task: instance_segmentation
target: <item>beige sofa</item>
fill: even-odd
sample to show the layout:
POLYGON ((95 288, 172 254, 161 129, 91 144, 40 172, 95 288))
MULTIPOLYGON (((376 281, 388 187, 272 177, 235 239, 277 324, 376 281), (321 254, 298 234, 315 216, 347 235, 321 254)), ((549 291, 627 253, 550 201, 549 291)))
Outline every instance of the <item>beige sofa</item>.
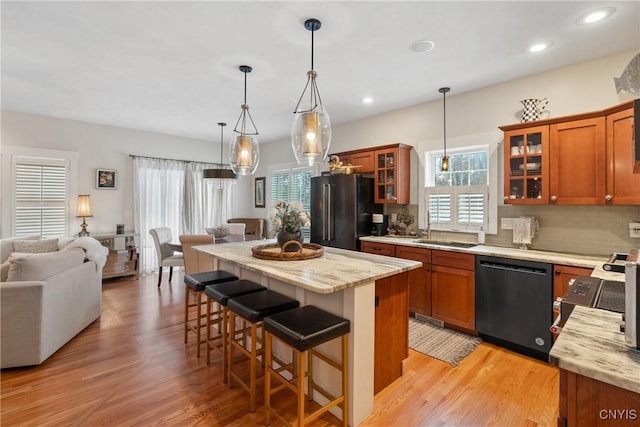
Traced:
POLYGON ((2 276, 0 282, 0 368, 7 368, 40 364, 101 315, 102 269, 107 252, 100 250, 101 246, 94 238, 61 239, 59 250, 54 252, 21 254, 14 253, 14 243, 24 244, 24 240, 35 240, 39 239, 22 237, 0 240, 0 254, 2 265, 2 276))

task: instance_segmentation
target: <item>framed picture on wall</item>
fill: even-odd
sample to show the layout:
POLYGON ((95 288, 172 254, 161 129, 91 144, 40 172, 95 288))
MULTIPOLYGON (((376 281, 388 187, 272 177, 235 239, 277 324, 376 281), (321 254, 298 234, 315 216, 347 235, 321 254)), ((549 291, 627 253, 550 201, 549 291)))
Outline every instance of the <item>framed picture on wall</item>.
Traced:
POLYGON ((96 169, 96 188, 101 189, 116 189, 116 184, 117 172, 116 170, 102 169, 96 169))
POLYGON ((265 177, 260 177, 255 179, 255 208, 265 208, 265 177))

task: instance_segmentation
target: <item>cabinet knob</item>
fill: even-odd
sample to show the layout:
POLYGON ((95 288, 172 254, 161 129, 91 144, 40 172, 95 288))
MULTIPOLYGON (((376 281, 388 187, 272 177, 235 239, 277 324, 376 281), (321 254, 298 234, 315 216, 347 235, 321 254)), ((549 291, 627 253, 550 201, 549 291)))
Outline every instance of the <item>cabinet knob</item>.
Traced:
POLYGON ((557 200, 557 196, 553 195, 555 196, 551 196, 551 200, 552 202, 556 202, 557 200))
POLYGON ((555 272, 554 270, 555 275, 560 275, 561 273, 561 271, 556 269, 555 272))
POLYGON ((605 195, 605 200, 607 201, 611 201, 613 198, 613 196, 609 194, 605 195))

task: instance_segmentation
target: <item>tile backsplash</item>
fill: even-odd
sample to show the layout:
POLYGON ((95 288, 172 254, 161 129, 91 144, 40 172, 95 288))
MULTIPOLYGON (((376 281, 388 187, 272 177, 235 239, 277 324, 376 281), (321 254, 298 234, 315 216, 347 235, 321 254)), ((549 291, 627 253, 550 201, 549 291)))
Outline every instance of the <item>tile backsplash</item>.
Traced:
MULTIPOLYGON (((640 222, 640 206, 512 206, 498 206, 498 235, 486 234, 486 244, 499 246, 516 247, 512 239, 512 230, 500 230, 501 218, 514 218, 522 216, 535 216, 539 223, 539 231, 532 240, 531 249, 590 255, 609 255, 615 252, 625 253, 634 248, 640 248, 640 239, 634 239, 629 236, 629 222, 640 222)), ((433 239, 448 239, 460 241, 477 242, 476 233, 452 233, 433 231, 432 235, 433 239)), ((402 205, 386 205, 385 214, 401 213, 402 205)), ((417 217, 418 205, 407 205, 409 212, 417 217)), ((415 224, 409 228, 416 228, 415 224)))

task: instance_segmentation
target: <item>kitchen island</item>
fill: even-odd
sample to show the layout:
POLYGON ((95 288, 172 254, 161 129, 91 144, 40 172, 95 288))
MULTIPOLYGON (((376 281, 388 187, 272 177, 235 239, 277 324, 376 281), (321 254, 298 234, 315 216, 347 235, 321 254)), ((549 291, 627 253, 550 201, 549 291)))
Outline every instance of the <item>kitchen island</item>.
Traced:
MULTIPOLYGON (((375 305, 375 294, 376 280, 398 275, 421 266, 420 262, 326 247, 321 257, 307 260, 279 261, 260 259, 252 256, 251 248, 266 241, 254 241, 219 245, 204 245, 193 248, 214 257, 214 268, 224 269, 243 279, 251 280, 275 291, 296 299, 303 305, 311 304, 350 320, 352 329, 349 338, 349 425, 356 426, 373 411, 374 381, 375 305)), ((324 371, 320 369, 314 370, 319 377, 318 381, 331 392, 338 392, 340 385, 339 375, 328 369, 324 371)), ((322 349, 335 356, 339 355, 339 344, 331 341, 322 349)), ((406 320, 407 312, 400 310, 397 315, 406 320)), ((322 396, 313 397, 323 403, 322 396)))

